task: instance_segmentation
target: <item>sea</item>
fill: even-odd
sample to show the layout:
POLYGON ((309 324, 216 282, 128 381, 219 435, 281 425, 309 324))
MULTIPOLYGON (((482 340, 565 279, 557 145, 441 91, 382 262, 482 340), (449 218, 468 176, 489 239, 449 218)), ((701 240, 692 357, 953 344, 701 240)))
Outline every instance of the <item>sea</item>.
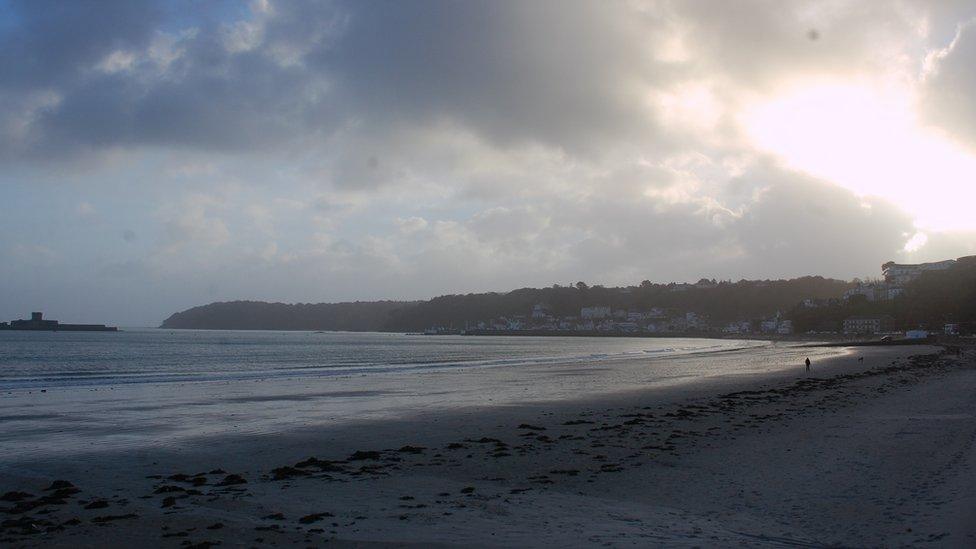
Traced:
POLYGON ((535 405, 581 400, 611 394, 693 384, 707 379, 798 371, 805 355, 817 359, 840 352, 765 341, 692 338, 469 336, 370 333, 125 329, 119 332, 34 332, 0 331, 0 462, 63 454, 95 448, 102 450, 171 445, 223 436, 273 436, 289 430, 341 426, 359 422, 398 419, 459 408, 474 409, 496 406, 535 405))
POLYGON ((321 377, 429 371, 433 370, 547 364, 591 363, 643 357, 664 357, 762 347, 769 343, 760 341, 678 338, 459 336, 434 336, 392 333, 184 330, 139 328, 115 332, 58 332, 0 331, 0 390, 152 383, 305 377, 321 377))

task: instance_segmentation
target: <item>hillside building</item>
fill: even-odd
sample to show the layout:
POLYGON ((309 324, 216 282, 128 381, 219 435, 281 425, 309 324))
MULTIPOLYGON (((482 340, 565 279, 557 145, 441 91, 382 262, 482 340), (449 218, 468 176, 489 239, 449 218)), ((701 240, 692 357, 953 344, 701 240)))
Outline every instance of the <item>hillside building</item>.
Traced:
POLYGON ((893 319, 889 316, 880 316, 876 317, 851 317, 844 320, 844 333, 855 335, 873 335, 887 332, 892 329, 893 319))
POLYGON ((882 270, 885 281, 890 284, 901 285, 907 284, 915 280, 925 272, 945 270, 955 265, 956 260, 952 259, 943 261, 915 264, 900 264, 893 262, 888 262, 882 265, 882 270))
POLYGON ((611 308, 608 306, 594 306, 590 307, 585 307, 581 308, 580 317, 585 320, 594 320, 607 318, 611 316, 611 308))

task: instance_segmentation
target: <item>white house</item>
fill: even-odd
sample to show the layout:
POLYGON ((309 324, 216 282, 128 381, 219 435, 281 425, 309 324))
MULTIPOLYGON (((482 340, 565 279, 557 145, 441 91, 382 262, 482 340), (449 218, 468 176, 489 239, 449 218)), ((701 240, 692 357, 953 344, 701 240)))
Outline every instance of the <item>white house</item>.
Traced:
POLYGON ((637 323, 633 322, 617 322, 615 325, 616 329, 620 331, 633 333, 639 331, 639 327, 637 323))
POLYGON ((781 320, 777 327, 777 333, 783 335, 793 334, 793 326, 791 320, 781 320))
POLYGON ((611 316, 611 308, 608 306, 594 306, 590 307, 583 307, 580 314, 581 318, 587 320, 591 320, 607 318, 611 316))
POLYGON ((885 332, 889 330, 892 321, 891 317, 885 316, 879 317, 851 317, 844 320, 844 333, 849 334, 877 334, 885 332))
POLYGON ((728 324, 721 330, 725 333, 732 334, 741 334, 750 333, 752 330, 751 322, 747 321, 736 321, 728 324))
POLYGON ((685 315, 685 326, 689 329, 703 329, 707 328, 707 321, 703 318, 697 314, 693 312, 687 312, 685 315))
POLYGON ((548 315, 548 307, 544 304, 540 303, 533 306, 531 317, 534 319, 545 319, 548 315))
POLYGON ((666 317, 666 312, 663 308, 659 307, 653 307, 645 314, 646 318, 651 319, 660 319, 666 317))

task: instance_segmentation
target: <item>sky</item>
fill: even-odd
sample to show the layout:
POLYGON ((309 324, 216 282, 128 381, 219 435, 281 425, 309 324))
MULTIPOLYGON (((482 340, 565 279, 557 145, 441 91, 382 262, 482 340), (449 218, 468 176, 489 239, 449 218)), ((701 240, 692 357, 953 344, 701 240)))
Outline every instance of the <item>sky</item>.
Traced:
POLYGON ((882 262, 939 260, 976 253, 976 6, 970 1, 544 1, 143 1, 60 2, 0 0, 0 320, 22 318, 35 309, 66 322, 102 322, 127 326, 156 325, 173 312, 209 302, 242 299, 295 302, 430 298, 436 295, 585 282, 605 285, 815 275, 847 279, 879 277, 882 262))

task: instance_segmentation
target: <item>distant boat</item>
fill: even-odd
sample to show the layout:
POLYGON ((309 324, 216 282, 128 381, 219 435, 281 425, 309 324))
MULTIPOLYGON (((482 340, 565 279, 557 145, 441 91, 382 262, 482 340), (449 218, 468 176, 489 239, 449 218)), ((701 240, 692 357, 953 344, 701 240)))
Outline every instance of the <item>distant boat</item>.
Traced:
POLYGON ((20 319, 14 320, 9 323, 4 322, 0 323, 0 330, 43 331, 74 331, 97 332, 103 332, 107 331, 114 332, 118 331, 118 327, 112 327, 99 324, 63 324, 56 320, 44 320, 42 312, 32 312, 29 320, 20 319))

